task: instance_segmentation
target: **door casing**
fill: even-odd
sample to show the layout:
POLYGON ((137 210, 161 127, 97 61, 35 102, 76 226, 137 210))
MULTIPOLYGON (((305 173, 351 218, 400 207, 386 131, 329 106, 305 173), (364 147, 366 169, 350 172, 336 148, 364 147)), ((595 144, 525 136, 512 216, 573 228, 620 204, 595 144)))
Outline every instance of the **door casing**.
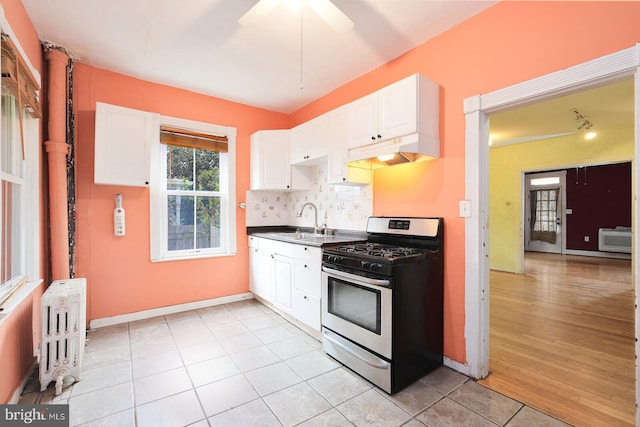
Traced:
MULTIPOLYGON (((635 96, 634 116, 635 128, 639 130, 640 120, 640 43, 632 47, 549 74, 486 94, 469 97, 463 101, 466 125, 465 140, 466 155, 465 206, 470 207, 468 216, 465 217, 465 316, 466 364, 446 360, 449 365, 475 378, 485 378, 489 373, 489 303, 490 299, 489 274, 489 115, 499 111, 583 90, 587 88, 615 82, 633 76, 635 96)), ((640 188, 640 172, 637 161, 640 150, 640 132, 635 132, 635 158, 633 163, 634 189, 640 188)), ((632 259, 634 289, 638 288, 639 258, 634 250, 632 259)), ((637 230, 640 225, 637 213, 640 202, 634 194, 632 227, 637 230)), ((636 331, 640 331, 640 309, 636 303, 636 331)), ((640 247, 640 233, 634 233, 633 247, 640 247)), ((639 401, 640 387, 636 381, 636 405, 639 401)), ((640 354, 640 342, 636 333, 636 354, 640 354)), ((636 424, 640 425, 640 411, 636 411, 636 424)), ((636 380, 640 375, 640 363, 636 366, 636 380)))

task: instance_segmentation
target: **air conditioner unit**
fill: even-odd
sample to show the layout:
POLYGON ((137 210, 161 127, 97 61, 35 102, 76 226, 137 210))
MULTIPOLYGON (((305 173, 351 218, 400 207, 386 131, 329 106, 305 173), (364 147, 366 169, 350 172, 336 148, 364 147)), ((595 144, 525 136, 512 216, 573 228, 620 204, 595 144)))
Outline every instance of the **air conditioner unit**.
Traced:
POLYGON ((609 252, 631 253, 632 241, 632 232, 630 227, 618 227, 613 229, 601 228, 599 230, 598 245, 598 251, 609 252))
POLYGON ((42 337, 40 347, 40 362, 39 375, 41 391, 45 391, 51 381, 56 380, 56 395, 61 394, 63 386, 79 380, 86 336, 86 278, 54 281, 43 294, 41 300, 42 337))

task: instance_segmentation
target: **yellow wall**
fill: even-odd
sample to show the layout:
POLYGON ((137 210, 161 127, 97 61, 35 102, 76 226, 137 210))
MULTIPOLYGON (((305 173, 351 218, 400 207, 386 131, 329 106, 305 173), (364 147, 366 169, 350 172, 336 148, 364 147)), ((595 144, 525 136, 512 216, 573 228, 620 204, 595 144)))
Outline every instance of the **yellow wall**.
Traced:
POLYGON ((492 269, 516 273, 523 273, 522 256, 524 249, 523 192, 523 172, 551 170, 569 167, 594 165, 634 160, 634 128, 622 129, 614 129, 600 132, 597 138, 591 141, 586 141, 580 137, 573 135, 538 141, 492 148, 490 150, 490 264, 492 269))

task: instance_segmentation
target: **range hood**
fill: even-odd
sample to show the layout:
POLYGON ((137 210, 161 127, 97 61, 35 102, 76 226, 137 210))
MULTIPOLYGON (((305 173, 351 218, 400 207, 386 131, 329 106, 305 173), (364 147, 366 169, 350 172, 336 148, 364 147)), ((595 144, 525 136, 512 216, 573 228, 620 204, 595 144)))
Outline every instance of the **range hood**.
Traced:
POLYGON ((347 163, 353 166, 362 166, 365 162, 370 163, 371 168, 376 168, 412 162, 416 162, 434 159, 440 157, 440 152, 439 139, 422 134, 416 133, 405 136, 348 149, 347 154, 347 163))

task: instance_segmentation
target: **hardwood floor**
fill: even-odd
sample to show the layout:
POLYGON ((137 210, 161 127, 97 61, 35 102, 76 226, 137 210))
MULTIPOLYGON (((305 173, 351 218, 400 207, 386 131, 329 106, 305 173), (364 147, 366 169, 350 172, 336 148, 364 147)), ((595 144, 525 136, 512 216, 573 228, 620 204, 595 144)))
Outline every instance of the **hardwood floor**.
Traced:
POLYGON ((623 260, 536 253, 530 252, 525 256, 525 274, 521 275, 492 271, 490 277, 490 375, 479 383, 576 426, 635 426, 634 298, 631 261, 623 260))

